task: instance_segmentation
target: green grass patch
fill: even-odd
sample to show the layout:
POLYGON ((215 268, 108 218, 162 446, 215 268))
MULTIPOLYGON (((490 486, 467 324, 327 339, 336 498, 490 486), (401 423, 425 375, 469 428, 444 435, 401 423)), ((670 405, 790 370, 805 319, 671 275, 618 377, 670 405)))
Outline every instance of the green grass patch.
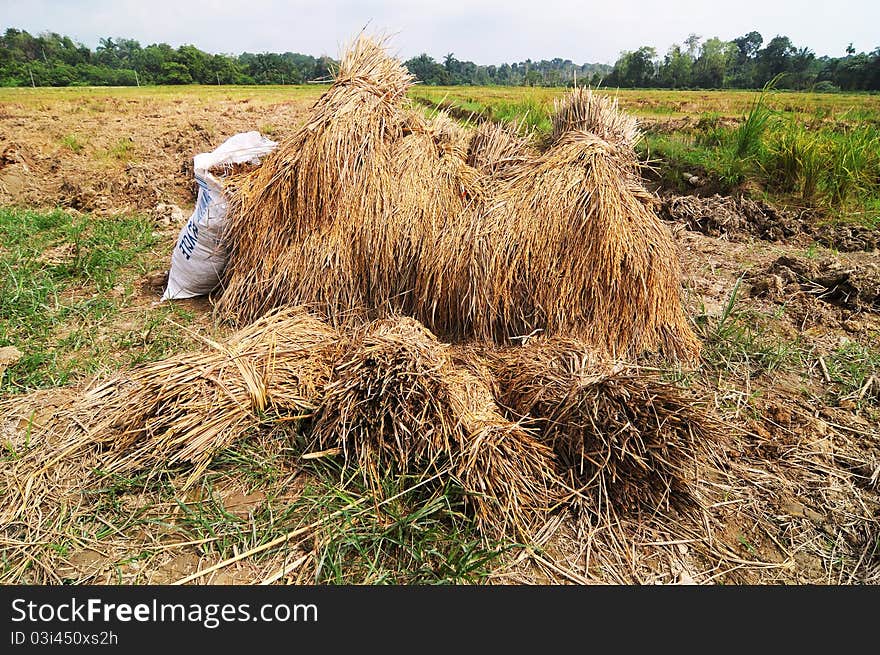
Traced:
MULTIPOLYGON (((695 318, 696 330, 704 342, 703 359, 712 368, 743 376, 796 368, 803 363, 804 347, 799 340, 786 340, 774 332, 771 327, 778 316, 764 316, 738 301, 742 281, 737 281, 720 315, 711 317, 702 312, 695 318)), ((784 312, 784 305, 779 311, 784 312)))
MULTIPOLYGON (((311 552, 310 581, 320 584, 453 584, 485 582, 498 559, 514 544, 488 543, 479 535, 473 521, 464 510, 461 490, 451 483, 444 486, 417 477, 388 474, 375 487, 364 482, 363 472, 344 465, 341 457, 303 463, 305 468, 299 470, 298 447, 279 430, 262 440, 246 440, 219 453, 197 489, 182 495, 173 485, 174 470, 151 477, 145 474, 107 476, 97 488, 88 492, 93 499, 94 512, 82 515, 76 529, 99 540, 113 537, 106 525, 129 530, 140 528, 175 535, 174 540, 205 541, 196 547, 201 554, 215 560, 224 559, 300 530, 303 536, 253 557, 254 562, 277 556, 280 549, 294 548, 303 537, 308 543, 298 548, 311 552), (265 494, 244 511, 225 506, 229 482, 234 480, 236 487, 265 494), (299 485, 289 484, 299 476, 304 481, 299 485)), ((149 558, 149 552, 132 556, 149 558)))
POLYGON ((65 135, 61 140, 62 145, 70 150, 76 154, 80 153, 84 149, 84 144, 80 141, 76 135, 71 134, 69 135, 65 135))
POLYGON ((23 358, 4 373, 0 383, 0 392, 18 392, 66 384, 80 377, 90 375, 112 361, 134 363, 167 355, 183 341, 179 330, 168 322, 169 317, 186 324, 194 318, 191 313, 169 304, 147 310, 129 307, 137 279, 147 271, 147 263, 157 242, 150 219, 139 216, 116 216, 109 218, 70 214, 60 210, 44 212, 5 208, 0 213, 0 346, 13 345, 23 353, 23 358))
MULTIPOLYGON (((872 378, 877 379, 880 374, 880 350, 863 345, 854 341, 848 341, 824 358, 831 381, 837 385, 836 395, 837 399, 856 396, 872 378)), ((865 393, 859 402, 876 402, 876 398, 871 394, 865 393)))
POLYGON ((491 566, 504 551, 502 544, 486 544, 464 511, 461 490, 453 486, 422 485, 421 480, 408 476, 390 475, 383 478, 375 490, 364 484, 362 472, 341 470, 339 462, 328 462, 316 467, 314 482, 307 486, 300 501, 306 509, 310 520, 324 519, 317 531, 316 582, 327 584, 429 584, 480 583, 488 576, 491 566))
POLYGON ((104 154, 106 158, 124 162, 131 161, 134 156, 134 144, 129 138, 124 138, 118 140, 115 144, 108 148, 104 154))

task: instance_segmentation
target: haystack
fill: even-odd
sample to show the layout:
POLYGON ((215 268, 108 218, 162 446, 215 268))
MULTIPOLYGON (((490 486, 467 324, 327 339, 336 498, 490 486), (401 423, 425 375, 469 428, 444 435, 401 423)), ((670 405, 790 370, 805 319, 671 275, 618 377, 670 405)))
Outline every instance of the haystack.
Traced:
POLYGON ((632 142, 637 136, 634 122, 606 99, 578 90, 560 105, 554 123, 558 137, 548 151, 537 156, 508 128, 481 128, 468 145, 464 132, 442 113, 430 122, 410 110, 404 98, 410 75, 378 45, 361 37, 343 59, 336 82, 317 103, 306 125, 270 155, 256 173, 234 181, 227 234, 229 261, 216 311, 220 317, 244 323, 285 304, 308 304, 334 325, 344 324, 354 312, 378 318, 398 314, 413 316, 447 341, 490 340, 502 343, 529 333, 572 334, 617 358, 660 349, 669 356, 688 360, 699 348, 681 309, 677 255, 670 235, 653 211, 649 195, 639 183, 632 142))
POLYGON ((482 530, 497 535, 507 530, 526 531, 550 508, 561 487, 553 472, 552 452, 519 425, 503 417, 487 385, 455 361, 450 347, 441 343, 416 320, 397 317, 377 321, 358 329, 349 350, 336 365, 332 381, 326 386, 323 405, 314 427, 315 447, 321 450, 338 448, 363 471, 368 481, 376 482, 382 473, 392 471, 458 480, 482 530))
POLYGON ((468 146, 467 163, 472 167, 491 178, 504 178, 516 173, 517 169, 535 157, 537 153, 531 146, 531 136, 521 136, 513 124, 486 121, 481 123, 474 129, 468 146))
POLYGON ((608 142, 590 132, 576 130, 565 133, 539 158, 518 167, 516 176, 498 186, 485 218, 483 248, 490 252, 489 275, 485 280, 485 315, 474 318, 476 324, 485 324, 496 341, 539 332, 549 335, 569 335, 584 340, 592 348, 615 358, 634 356, 646 351, 662 351, 666 356, 687 360, 696 356, 700 347, 682 309, 678 255, 669 229, 658 219, 638 178, 632 154, 625 148, 608 142))
POLYGON ((7 502, 0 509, 0 525, 10 525, 31 511, 53 515, 61 508, 90 502, 81 493, 102 474, 144 471, 157 474, 176 464, 187 463, 191 466, 185 486, 193 485, 218 451, 240 441, 264 424, 296 422, 313 415, 325 384, 329 380, 339 341, 337 332, 299 307, 271 313, 220 343, 204 339, 206 348, 125 370, 74 395, 53 409, 49 418, 27 426, 29 448, 7 467, 1 480, 7 502))
POLYGON ((309 304, 334 324, 344 324, 352 314, 382 316, 403 312, 444 326, 460 314, 457 303, 467 290, 458 290, 454 283, 467 279, 464 255, 456 268, 436 250, 440 236, 454 230, 459 216, 483 195, 483 179, 465 163, 468 134, 441 112, 429 121, 411 109, 403 97, 410 78, 400 63, 387 56, 379 45, 362 38, 344 57, 335 83, 316 105, 307 124, 268 158, 257 173, 234 180, 231 185, 230 226, 226 236, 230 254, 216 313, 223 318, 246 323, 271 308, 291 304, 309 304))
POLYGON ((571 338, 535 339, 521 347, 470 350, 466 355, 493 376, 493 392, 511 420, 531 420, 539 430, 542 442, 551 447, 556 455, 558 470, 573 494, 575 505, 594 513, 612 512, 618 514, 666 509, 670 506, 684 507, 692 500, 690 489, 697 460, 697 443, 708 441, 709 416, 673 386, 654 375, 597 357, 587 345, 571 338))
POLYGON ((226 240, 229 250, 229 262, 222 281, 224 290, 217 307, 218 314, 246 324, 272 308, 299 301, 313 303, 329 316, 344 308, 368 306, 369 294, 380 295, 385 289, 372 289, 366 275, 355 269, 365 249, 352 232, 354 225, 374 225, 388 214, 390 193, 394 183, 391 173, 390 146, 402 136, 406 121, 399 108, 412 78, 399 62, 387 56, 380 44, 363 37, 356 40, 343 58, 333 86, 316 102, 305 125, 282 143, 254 174, 236 181, 230 203, 226 240))
POLYGON ((268 420, 294 420, 314 413, 324 384, 328 381, 338 337, 334 330, 299 307, 271 313, 221 343, 205 339, 208 347, 127 370, 87 390, 73 409, 88 429, 84 434, 76 426, 69 438, 70 448, 103 447, 102 469, 108 472, 139 470, 187 462, 193 465, 192 480, 199 475, 217 451, 236 442, 255 427, 268 420))

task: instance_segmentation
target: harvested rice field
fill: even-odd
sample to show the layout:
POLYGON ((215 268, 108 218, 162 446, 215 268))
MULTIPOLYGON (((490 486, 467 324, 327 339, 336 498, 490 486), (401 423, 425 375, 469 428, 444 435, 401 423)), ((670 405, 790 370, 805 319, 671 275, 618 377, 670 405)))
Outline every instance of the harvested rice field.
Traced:
POLYGON ((492 89, 414 87, 406 70, 373 41, 361 39, 347 52, 332 86, 0 89, 0 582, 10 584, 428 584, 875 584, 880 582, 880 164, 869 153, 880 141, 877 96, 643 91, 492 89), (252 129, 279 144, 257 164, 223 171, 228 211, 222 242, 228 261, 211 296, 162 301, 172 251, 198 200, 192 157, 252 129), (835 170, 784 167, 806 124, 825 155, 846 147, 861 154, 846 183, 835 170), (756 136, 745 129, 764 110, 767 129, 756 136), (746 139, 758 140, 748 156, 732 156, 746 139))

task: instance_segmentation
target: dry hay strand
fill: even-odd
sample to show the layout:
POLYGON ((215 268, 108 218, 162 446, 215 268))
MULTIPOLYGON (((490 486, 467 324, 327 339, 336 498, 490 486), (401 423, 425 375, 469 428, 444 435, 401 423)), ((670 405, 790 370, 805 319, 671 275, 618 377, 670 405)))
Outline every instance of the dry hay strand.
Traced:
POLYGON ((263 421, 296 421, 312 415, 331 371, 339 336, 327 325, 298 307, 270 314, 221 343, 205 339, 208 348, 140 366, 93 385, 71 404, 68 424, 49 449, 33 448, 16 462, 24 505, 33 489, 53 486, 48 482, 66 462, 97 454, 95 464, 103 474, 147 470, 157 473, 183 461, 192 465, 187 485, 196 480, 217 451, 234 443, 263 421))
POLYGON ((375 226, 374 233, 384 228, 397 232, 397 249, 395 262, 386 264, 406 287, 398 296, 395 311, 415 317, 443 336, 465 337, 473 333, 463 306, 474 293, 473 269, 475 257, 473 231, 479 225, 473 218, 478 215, 487 191, 484 177, 465 162, 465 141, 458 131, 462 130, 441 112, 434 119, 413 128, 394 148, 396 188, 391 216, 386 219, 386 226, 375 226))
POLYGON ((699 352, 699 344, 682 309, 678 254, 670 232, 654 212, 628 155, 616 146, 584 131, 565 133, 543 156, 520 168, 518 175, 499 188, 484 220, 482 248, 491 255, 483 295, 475 322, 501 342, 513 337, 542 331, 549 336, 569 335, 586 341, 589 347, 617 359, 660 350, 665 356, 691 361, 699 352))
POLYGON ((251 429, 266 420, 283 421, 299 420, 314 414, 323 386, 329 378, 333 354, 338 342, 337 332, 301 308, 291 308, 269 314, 221 343, 205 339, 208 348, 140 366, 97 385, 86 392, 79 404, 80 414, 95 417, 88 427, 89 438, 105 448, 101 458, 104 471, 113 472, 172 466, 181 461, 193 465, 192 480, 201 473, 217 451, 239 440, 251 429))
POLYGON ((453 119, 444 111, 438 111, 433 117, 428 120, 426 125, 429 132, 434 138, 436 144, 443 154, 453 154, 464 160, 467 156, 470 134, 463 126, 453 119))
POLYGON ((587 132, 626 151, 631 151, 642 136, 635 117, 621 110, 618 105, 618 99, 595 93, 590 88, 578 87, 554 102, 554 111, 552 117, 552 141, 558 141, 570 132, 578 131, 587 132))
POLYGON ((0 473, 0 557, 5 564, 0 575, 0 583, 44 582, 58 584, 63 583, 50 558, 57 553, 47 546, 66 542, 74 548, 81 533, 74 531, 75 536, 72 541, 66 528, 89 510, 90 501, 80 493, 94 466, 94 453, 90 452, 67 458, 59 458, 59 463, 44 470, 46 459, 64 452, 64 436, 72 423, 79 420, 72 408, 78 391, 69 389, 48 389, 0 400, 0 433, 6 454, 0 473))
MULTIPOLYGON (((394 181, 390 171, 389 146, 401 137, 406 122, 400 108, 412 78, 401 63, 386 54, 381 44, 362 36, 344 54, 334 84, 316 103, 306 124, 277 148, 253 174, 237 181, 231 197, 225 238, 229 251, 229 262, 223 277, 224 292, 215 309, 219 316, 247 323, 274 307, 296 303, 296 298, 330 308, 362 306, 371 287, 365 276, 354 275, 359 264, 371 257, 370 241, 362 245, 351 229, 363 223, 375 224, 375 217, 386 215, 394 181)), ((388 290, 377 289, 376 296, 388 290)))
POLYGON ((476 376, 454 361, 452 348, 439 342, 424 326, 410 318, 397 317, 376 321, 361 328, 354 336, 350 351, 337 363, 332 380, 326 387, 323 406, 314 427, 315 446, 321 450, 338 448, 361 469, 367 481, 377 487, 382 472, 390 471, 458 480, 472 509, 478 526, 484 534, 529 533, 549 510, 560 485, 553 473, 550 449, 536 441, 529 432, 502 416, 488 387, 476 376))
POLYGON ((711 419, 707 413, 685 397, 679 389, 651 374, 597 357, 588 345, 571 338, 535 339, 522 346, 471 351, 469 358, 492 374, 495 397, 511 418, 535 421, 543 442, 553 449, 561 475, 571 490, 575 506, 596 515, 634 515, 694 506, 692 484, 704 444, 709 444, 711 419))
MULTIPOLYGON (((297 307, 267 316, 222 343, 208 341, 208 348, 138 367, 98 383, 58 411, 59 415, 37 426, 28 449, 4 470, 0 524, 20 566, 43 566, 25 544, 52 542, 92 511, 86 489, 93 488, 96 480, 111 474, 145 471, 150 477, 166 471, 176 463, 191 463, 182 490, 196 482, 219 449, 232 445, 264 422, 297 421, 312 414, 331 372, 339 336, 325 324, 297 307)), ((59 581, 49 569, 40 575, 59 581)))
POLYGON ((532 160, 538 154, 532 149, 530 136, 520 136, 513 125, 486 121, 477 126, 473 131, 468 148, 467 163, 489 177, 503 179, 515 174, 519 167, 532 160))

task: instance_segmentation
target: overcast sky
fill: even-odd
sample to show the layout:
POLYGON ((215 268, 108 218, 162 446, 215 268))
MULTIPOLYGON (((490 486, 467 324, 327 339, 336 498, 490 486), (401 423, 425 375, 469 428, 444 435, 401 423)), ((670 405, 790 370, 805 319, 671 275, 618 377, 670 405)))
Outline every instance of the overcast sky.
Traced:
POLYGON ((680 43, 690 33, 727 40, 757 29, 766 41, 778 34, 788 35, 797 46, 808 46, 819 55, 841 56, 850 41, 858 51, 869 51, 880 45, 880 0, 813 0, 606 0, 580 3, 569 0, 436 0, 430 4, 404 0, 335 1, 329 0, 207 0, 0 0, 0 28, 15 27, 36 33, 48 30, 65 34, 94 48, 102 36, 122 36, 137 39, 143 45, 162 41, 173 45, 192 44, 211 53, 274 52, 294 51, 315 55, 338 56, 341 45, 368 23, 370 31, 394 33, 393 47, 404 59, 425 51, 439 60, 450 51, 459 59, 485 64, 560 57, 580 63, 595 62, 613 63, 621 51, 653 44, 662 55, 672 43, 680 43))

